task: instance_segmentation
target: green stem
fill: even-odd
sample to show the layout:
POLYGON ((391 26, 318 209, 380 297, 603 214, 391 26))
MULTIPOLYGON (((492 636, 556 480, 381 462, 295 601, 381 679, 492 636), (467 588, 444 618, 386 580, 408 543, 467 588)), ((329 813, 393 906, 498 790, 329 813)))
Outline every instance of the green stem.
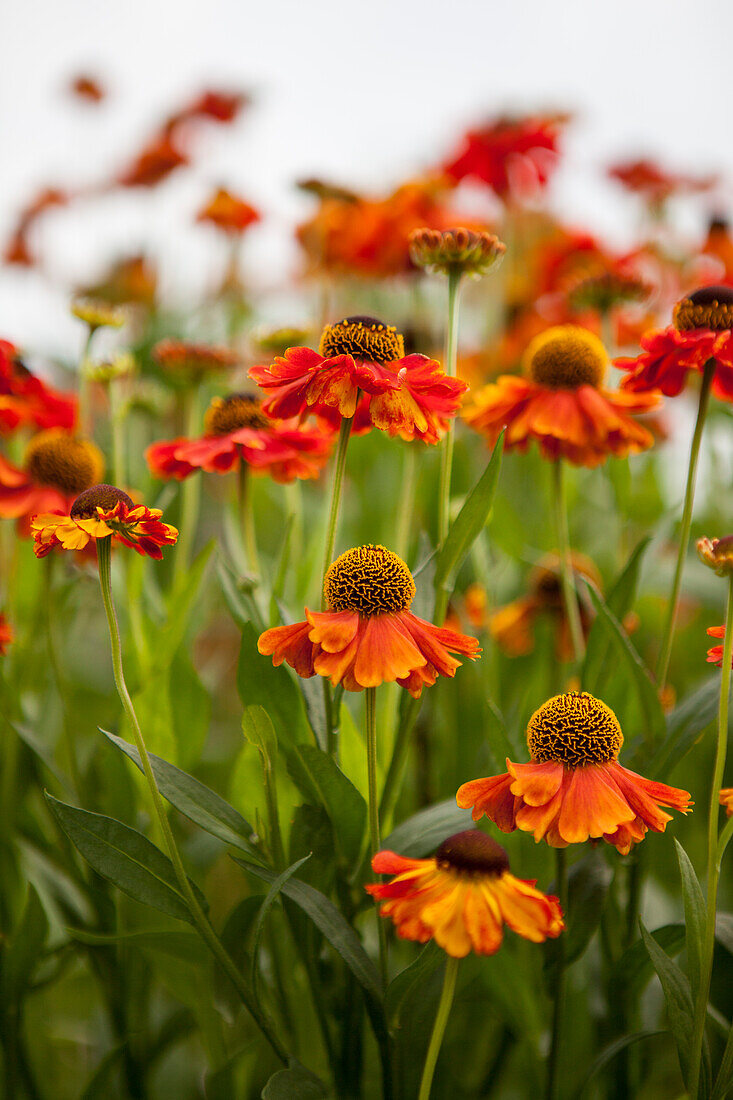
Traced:
POLYGON ((119 487, 124 487, 127 482, 125 446, 124 420, 122 414, 122 404, 120 400, 120 380, 114 378, 109 381, 108 388, 108 397, 112 436, 112 448, 114 484, 119 487))
POLYGON ((437 1012, 424 1065, 419 1092, 418 1100, 429 1100, 434 1072, 454 997, 459 960, 451 956, 447 956, 442 989, 437 1012))
POLYGON ((422 699, 411 697, 407 703, 396 733, 390 762, 383 787, 380 808, 381 819, 386 822, 390 820, 398 798, 407 761, 409 751, 411 735, 421 707, 422 699))
POLYGON ((404 560, 408 560, 413 524, 417 467, 417 443, 409 443, 404 445, 403 456, 403 467, 400 487, 399 508, 397 519, 397 527, 394 544, 396 553, 404 560))
POLYGON ((260 570, 259 559, 254 521, 254 511, 252 505, 251 479, 249 467, 245 461, 240 458, 238 473, 238 505, 243 544, 246 558, 247 569, 255 574, 259 574, 260 570))
POLYGON ((580 613, 574 579, 568 525, 567 499, 565 489, 564 467, 562 459, 558 458, 554 463, 553 469, 554 477, 554 500, 556 528, 560 558, 561 579, 565 609, 571 637, 575 661, 579 663, 584 658, 585 648, 580 613))
MULTIPOLYGON (((181 489, 181 505, 179 525, 180 529, 174 562, 174 584, 179 584, 189 569, 197 527, 200 503, 201 485, 201 474, 192 474, 184 480, 181 489)), ((199 429, 199 406, 198 395, 195 390, 190 390, 184 396, 184 435, 190 439, 195 437, 199 429)))
MULTIPOLYGON (((551 1043, 548 1059, 548 1070, 546 1092, 547 1100, 559 1100, 559 1060, 562 1037, 562 1028, 565 1006, 566 984, 566 970, 564 948, 564 940, 562 936, 558 941, 557 976, 554 992, 551 1043)), ((558 896, 564 918, 567 919, 568 879, 565 850, 558 847, 556 854, 558 896)))
POLYGON ((221 942, 198 901, 184 867, 155 777, 139 723, 124 677, 119 627, 111 590, 111 536, 97 540, 100 585, 109 630, 114 677, 118 693, 133 734, 143 770, 151 795, 155 814, 182 893, 190 912, 194 924, 202 939, 234 986, 243 1002, 279 1059, 287 1065, 289 1055, 273 1031, 270 1021, 253 999, 249 987, 221 942))
POLYGON ((67 688, 56 645, 54 627, 54 608, 53 575, 55 564, 55 557, 52 553, 48 559, 47 566, 47 579, 46 620, 49 661, 61 703, 62 737, 69 770, 69 774, 74 792, 79 797, 82 792, 82 782, 76 754, 74 735, 72 731, 72 716, 67 698, 67 688))
MULTIPOLYGON (((450 425, 442 442, 440 458, 439 505, 438 522, 438 545, 442 545, 447 535, 450 522, 450 498, 454 440, 454 421, 451 419, 450 425)), ((448 314, 446 335, 445 370, 449 376, 455 377, 456 373, 459 293, 461 277, 461 272, 451 272, 448 277, 448 314)))
POLYGON ((666 686, 678 610, 682 577, 688 546, 692 517, 699 453, 709 402, 711 385, 715 371, 716 363, 715 359, 709 359, 705 366, 701 385, 696 423, 694 430, 690 453, 677 560, 667 611, 667 616, 657 670, 657 684, 660 691, 666 686))
POLYGON ((93 426, 91 422, 91 382, 86 371, 92 340, 97 329, 90 325, 80 360, 79 369, 78 422, 80 434, 91 437, 93 433, 93 426))
MULTIPOLYGON (((323 561, 322 578, 325 574, 332 561, 336 535, 347 450, 351 432, 353 417, 342 419, 337 448, 331 491, 323 561)), ((358 405, 359 394, 356 396, 358 405)))
MULTIPOLYGON (((377 744, 376 721, 376 687, 365 688, 367 761, 368 775, 368 810, 370 849, 372 858, 380 849, 381 843, 380 838, 379 805, 377 782, 377 744)), ((383 983, 386 989, 387 979, 387 954, 386 929, 383 921, 377 913, 380 965, 383 983)))
POLYGON ((718 719, 718 730, 714 770, 710 795, 707 856, 707 892, 706 923, 701 962, 700 984, 695 1006, 689 1081, 691 1099, 696 1100, 700 1093, 701 1061, 714 952, 719 866, 717 857, 718 847, 719 794, 723 781, 727 747, 729 701, 731 674, 731 663, 733 656, 733 576, 729 576, 726 615, 726 631, 724 639, 718 719))

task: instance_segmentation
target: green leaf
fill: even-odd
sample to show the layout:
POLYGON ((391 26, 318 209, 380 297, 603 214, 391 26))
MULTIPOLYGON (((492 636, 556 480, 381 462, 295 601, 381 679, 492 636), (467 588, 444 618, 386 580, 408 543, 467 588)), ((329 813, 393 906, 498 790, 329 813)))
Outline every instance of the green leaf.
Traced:
MULTIPOLYGON (((141 834, 112 818, 73 807, 57 800, 46 792, 46 799, 64 831, 93 869, 137 901, 184 921, 193 922, 188 907, 179 890, 174 870, 170 860, 154 845, 141 834)), ((199 891, 199 901, 205 909, 207 903, 199 891)))
POLYGON ((210 956, 200 937, 194 933, 171 928, 108 933, 99 933, 80 928, 68 928, 69 935, 78 942, 91 946, 127 945, 148 950, 154 953, 161 952, 183 961, 201 963, 208 962, 210 956))
MULTIPOLYGON (((149 754, 152 768, 160 793, 178 810, 208 833, 260 860, 261 854, 252 843, 253 828, 232 806, 207 786, 173 765, 153 754, 149 754)), ((136 747, 107 731, 101 730, 107 738, 132 760, 142 772, 142 765, 139 753, 136 747)))
POLYGON ((24 990, 28 987, 40 958, 48 934, 49 926, 46 914, 35 887, 29 884, 25 905, 18 924, 0 956, 0 988, 2 992, 2 1003, 7 1007, 22 1000, 24 990))
POLYGON ((217 572, 223 594, 231 615, 238 627, 242 629, 249 624, 254 623, 259 633, 265 628, 259 611, 249 588, 240 585, 233 569, 223 558, 220 551, 217 566, 217 572))
MULTIPOLYGON (((581 679, 585 690, 593 694, 598 695, 610 669, 609 653, 611 644, 608 632, 603 622, 595 621, 590 632, 581 679)), ((626 566, 609 591, 606 601, 607 606, 620 622, 633 605, 636 593, 640 568, 643 556, 651 541, 649 536, 639 542, 632 552, 626 566)))
MULTIPOLYGON (((635 1003, 655 971, 644 942, 640 939, 630 946, 619 958, 614 968, 611 979, 611 998, 618 997, 628 998, 630 1003, 635 1003)), ((672 957, 680 953, 685 945, 685 929, 683 924, 670 924, 659 927, 651 934, 662 950, 672 957)))
POLYGON ((242 629, 242 640, 237 675, 237 682, 241 701, 246 706, 258 704, 266 709, 273 721, 283 743, 295 743, 310 740, 302 696, 285 666, 274 668, 271 658, 262 656, 257 649, 258 635, 252 623, 245 623, 242 629))
POLYGON ((412 858, 421 858, 430 854, 450 835, 471 827, 472 819, 470 810, 458 809, 454 799, 450 799, 419 811, 400 824, 383 842, 382 847, 412 858))
POLYGON ((662 987, 665 999, 670 1030, 677 1047, 680 1066, 685 1084, 689 1084, 690 1056, 690 1037, 693 1032, 693 1003, 689 980, 676 964, 668 956, 640 921, 642 938, 662 987))
POLYGON ((333 826, 335 844, 346 864, 351 865, 358 861, 365 829, 367 812, 366 803, 354 786, 329 755, 312 745, 297 745, 288 755, 288 770, 293 780, 309 802, 322 805, 327 812, 333 826))
POLYGON ((685 918, 687 958, 688 971, 693 998, 697 997, 700 986, 706 919, 706 908, 700 884, 687 854, 679 841, 674 839, 682 884, 685 918))
POLYGON ((445 589, 455 578, 474 541, 489 520, 502 465, 503 445, 503 432, 495 446, 486 468, 464 503, 458 515, 450 527, 444 544, 437 557, 434 585, 436 590, 445 589))
MULTIPOLYGON (((291 899, 305 912, 344 961, 369 996, 379 1003, 382 998, 381 982, 377 970, 365 951, 356 933, 329 899, 318 890, 296 879, 290 879, 281 887, 281 892, 291 899)), ((235 861, 247 871, 269 883, 273 883, 277 877, 274 873, 234 856, 235 861)))
POLYGON ((260 907, 254 931, 251 962, 251 986, 255 999, 259 1001, 258 992, 258 961, 260 944, 267 915, 283 887, 294 874, 311 856, 307 855, 295 862, 274 880, 260 907))
MULTIPOLYGON (((585 951, 600 922, 605 906, 608 890, 613 877, 613 871, 599 851, 593 851, 571 867, 568 877, 568 927, 563 939, 566 965, 580 957, 585 951)), ((555 947, 554 943, 548 946, 555 947)))
POLYGON ((127 1045, 127 1040, 110 1049, 101 1060, 80 1095, 80 1100, 106 1100, 114 1094, 114 1082, 113 1073, 117 1073, 117 1065, 121 1061, 127 1045))
POLYGON ((583 1082, 574 1095, 574 1100, 581 1100, 588 1086, 597 1075, 604 1069, 625 1049, 641 1041, 668 1034, 660 1030, 645 1030, 623 1036, 606 1046, 596 1058, 583 1082))
POLYGON ((596 622, 601 621, 624 664, 636 689, 646 725, 646 737, 650 742, 660 739, 664 736, 665 720, 655 686, 647 669, 617 618, 593 586, 586 582, 586 588, 598 613, 596 622))
POLYGON ((256 748, 261 755, 266 767, 272 770, 277 757, 278 740, 272 721, 266 709, 260 705, 244 705, 242 720, 242 729, 244 737, 256 748))
POLYGON ((198 676, 194 667, 184 649, 178 649, 170 666, 169 679, 169 692, 172 724, 177 748, 177 757, 185 767, 191 767, 199 760, 205 743, 210 723, 211 709, 211 698, 198 676))
POLYGON ((269 1079, 261 1093, 262 1100, 326 1100, 329 1094, 324 1084, 313 1073, 300 1066, 284 1069, 277 1072, 269 1079))
POLYGON ((716 926, 715 933, 716 939, 729 953, 733 954, 733 914, 724 912, 718 912, 716 916, 716 926))
POLYGON ((666 729, 666 736, 645 769, 645 774, 653 778, 661 780, 683 759, 717 715, 720 691, 720 676, 714 674, 708 679, 694 692, 673 709, 667 718, 666 729))
POLYGON ((391 1031, 400 1027, 403 1010, 409 1011, 409 1002, 412 995, 420 990, 427 978, 435 972, 445 962, 445 954, 432 939, 422 950, 415 961, 404 969, 390 982, 385 995, 385 1011, 391 1031))
POLYGON ((197 598, 208 562, 216 545, 216 539, 211 539, 201 550, 187 571, 181 575, 176 586, 172 589, 168 601, 168 611, 165 627, 156 634, 156 648, 153 656, 154 664, 162 668, 166 667, 182 642, 191 612, 197 598))

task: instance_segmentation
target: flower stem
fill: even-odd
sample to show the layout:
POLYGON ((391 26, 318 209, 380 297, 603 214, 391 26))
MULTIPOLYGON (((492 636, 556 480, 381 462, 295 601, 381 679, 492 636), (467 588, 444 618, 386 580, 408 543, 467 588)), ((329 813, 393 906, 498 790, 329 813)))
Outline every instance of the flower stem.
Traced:
POLYGON ((238 472, 238 505, 243 545, 245 551, 247 567, 251 572, 258 574, 260 570, 251 493, 251 481, 249 467, 241 457, 238 472))
POLYGON ((567 500, 565 489, 564 466, 562 460, 558 458, 554 464, 554 500, 556 528, 560 558, 561 579, 565 609, 569 627, 575 661, 579 663, 584 657, 585 647, 577 595, 574 584, 568 525, 567 500))
MULTIPOLYGON (((194 474, 184 480, 181 490, 181 507, 179 524, 180 530, 174 563, 174 582, 180 582, 187 572, 189 567, 196 533, 199 511, 201 486, 200 475, 194 474)), ((184 400, 184 433, 187 439, 194 438, 198 430, 199 416, 199 404, 197 392, 193 390, 186 393, 184 400)))
MULTIPOLYGON (((379 851, 381 843, 380 838, 379 805, 377 783, 377 746, 376 723, 376 687, 365 688, 367 761, 368 777, 368 809, 370 848, 372 857, 379 851)), ((386 932, 384 923, 377 914, 379 943, 380 966, 384 987, 387 983, 387 955, 386 932)))
MULTIPOLYGON (((565 1003, 566 983, 566 972, 564 946, 564 940, 561 936, 558 942, 557 975, 554 992, 551 1043, 548 1059, 548 1070, 546 1092, 547 1100, 556 1100, 559 1096, 559 1059, 565 1003)), ((557 883, 558 897, 564 918, 567 917, 568 883, 567 867, 565 850, 559 847, 556 851, 557 883)))
POLYGON ((459 964, 460 960, 451 956, 447 956, 442 989, 437 1012, 424 1065, 419 1092, 418 1100, 429 1100, 434 1072, 448 1019, 453 1001, 459 964))
POLYGON ((92 341, 97 328, 89 326, 87 335, 81 357, 79 367, 78 423, 80 433, 91 437, 93 429, 91 421, 91 381, 86 371, 92 341))
MULTIPOLYGON (((442 545, 447 535, 450 522, 450 498, 454 440, 454 422, 452 419, 441 446, 440 464, 438 531, 438 545, 442 545)), ((453 271, 448 275, 448 315, 446 335, 445 372, 451 377, 455 377, 456 373, 459 293, 461 277, 461 273, 453 271)))
POLYGON ((715 371, 716 361, 710 358, 705 365, 700 391, 697 416, 690 453, 677 560, 667 611, 667 616, 657 670, 657 684, 660 691, 666 686, 678 609, 682 576, 687 552, 691 525, 699 453, 709 402, 711 385, 715 371))
POLYGON ((406 443, 403 449, 403 466, 400 486, 399 509, 397 519, 397 527, 394 544, 396 553, 407 562, 409 552, 412 533, 414 510, 417 467, 417 443, 406 443))
POLYGON ((324 577, 327 570, 333 559, 333 556, 339 513, 344 471, 345 471, 346 454, 350 437, 353 417, 342 419, 338 442, 332 483, 323 562, 322 577, 324 577))
POLYGON ((122 404, 120 400, 120 380, 114 378, 109 381, 108 388, 108 397, 112 436, 112 448, 114 484, 119 487, 123 487, 127 482, 126 465, 124 422, 122 412, 122 404))
POLYGON ((109 630, 114 677, 118 693, 133 734, 143 770, 151 794, 154 810, 182 893, 198 933, 236 989, 241 999, 279 1059, 287 1065, 288 1054, 273 1030, 271 1023, 252 997, 250 990, 229 954, 223 946, 197 898, 184 868, 152 767, 135 710, 124 678, 119 627, 111 590, 111 536, 97 540, 100 584, 109 630))
POLYGON ((714 770, 710 796, 708 827, 706 924, 702 950, 700 983, 695 1007, 689 1081, 691 1099, 696 1100, 700 1093, 701 1059, 713 961, 719 872, 718 845, 719 795, 723 780, 727 748, 729 701, 733 647, 733 575, 728 579, 728 590, 726 614, 726 631, 724 639, 718 719, 718 731, 714 770))

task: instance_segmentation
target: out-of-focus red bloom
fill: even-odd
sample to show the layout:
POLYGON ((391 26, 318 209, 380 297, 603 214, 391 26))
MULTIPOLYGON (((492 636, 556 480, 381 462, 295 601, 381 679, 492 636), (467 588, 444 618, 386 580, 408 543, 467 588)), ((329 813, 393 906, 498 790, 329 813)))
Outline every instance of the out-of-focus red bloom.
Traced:
POLYGON ((178 168, 189 163, 189 158, 168 134, 163 133, 152 139, 126 169, 121 172, 117 178, 117 183, 123 187, 154 187, 167 178, 178 168))
POLYGON ((205 90, 188 104, 171 116, 164 125, 163 133, 171 137, 174 131, 182 125, 189 122, 206 119, 224 124, 228 124, 234 121, 249 101, 247 96, 240 92, 232 92, 220 90, 205 90))
POLYGON ((443 169, 452 180, 459 181, 469 178, 488 184, 500 198, 521 197, 545 187, 557 163, 559 135, 569 116, 556 114, 527 116, 523 118, 501 117, 479 128, 470 130, 464 136, 456 154, 444 164, 443 169))
POLYGON ((733 239, 728 221, 723 218, 713 218, 710 222, 707 234, 701 250, 704 255, 713 257, 721 263, 723 270, 723 277, 726 282, 733 284, 733 239))
MULTIPOLYGON (((706 659, 708 663, 713 663, 718 667, 722 667, 724 644, 711 646, 707 651, 706 659)), ((713 627, 707 628, 706 632, 709 636, 717 639, 724 640, 726 631, 724 624, 718 627, 713 627)))
POLYGON ((0 612, 0 657, 6 654, 8 645, 12 644, 14 637, 14 633, 12 627, 4 613, 0 612))
POLYGON ((69 84, 69 90, 71 94, 80 99, 92 103, 97 103, 101 101, 105 98, 106 94, 105 90, 99 80, 87 73, 80 73, 71 80, 69 84))
POLYGON ((0 339, 0 435, 28 426, 43 429, 56 427, 70 429, 75 425, 77 411, 77 402, 75 396, 62 393, 47 385, 29 371, 18 356, 16 348, 9 342, 0 339))
POLYGON ((70 197, 68 193, 57 188, 44 188, 22 209, 3 253, 3 262, 20 266, 34 266, 36 259, 29 241, 29 235, 37 220, 50 208, 67 204, 70 197))
POLYGON ((242 199, 220 187, 198 213, 197 221, 211 224, 229 234, 236 235, 242 234, 249 226, 261 219, 258 211, 242 199))
POLYGON ((297 478, 316 478, 327 460, 333 436, 320 430, 298 428, 297 423, 276 423, 264 415, 257 400, 246 394, 234 394, 222 399, 215 399, 205 417, 205 435, 198 439, 181 438, 153 443, 145 453, 152 475, 164 480, 172 479, 181 480, 200 470, 223 474, 229 472, 243 462, 254 472, 270 474, 277 482, 289 482, 297 478))
POLYGON ((642 195, 650 204, 659 205, 673 195, 695 193, 710 189, 717 181, 715 175, 696 177, 670 172, 651 160, 643 158, 616 163, 608 169, 608 175, 629 190, 642 195))

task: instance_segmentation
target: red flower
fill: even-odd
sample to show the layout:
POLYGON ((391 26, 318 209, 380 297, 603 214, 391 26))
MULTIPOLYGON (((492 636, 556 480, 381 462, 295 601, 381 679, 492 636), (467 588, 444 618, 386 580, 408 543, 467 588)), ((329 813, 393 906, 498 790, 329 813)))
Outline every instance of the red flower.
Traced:
POLYGON ((545 186, 556 165, 559 133, 566 116, 540 116, 521 118, 500 118, 481 128, 468 131, 463 139, 458 154, 444 165, 445 172, 453 179, 458 181, 468 178, 476 179, 490 186, 500 198, 506 199, 512 193, 522 195, 545 186))
POLYGON ((145 146, 136 158, 117 178, 117 183, 123 187, 153 187, 164 180, 178 168, 189 163, 189 158, 175 143, 169 135, 164 133, 157 136, 145 146))
POLYGON ((14 633, 12 627, 4 614, 0 611, 0 656, 4 656, 7 650, 8 645, 12 643, 14 639, 14 633))
POLYGON ((679 331, 673 325, 663 330, 647 333, 641 339, 642 354, 635 358, 621 358, 614 360, 614 365, 628 373, 621 383, 623 390, 632 393, 643 393, 657 389, 668 396, 677 396, 686 385, 689 372, 702 373, 708 360, 712 358, 716 359, 716 368, 712 383, 712 392, 721 400, 733 401, 733 336, 730 331, 717 331, 701 329, 679 331))
POLYGON ((265 416, 256 400, 245 394, 235 394, 222 399, 215 399, 205 417, 206 434, 198 439, 181 438, 152 444, 145 453, 152 475, 165 480, 173 478, 181 481, 198 470, 226 474, 243 461, 256 472, 267 472, 278 482, 289 482, 296 478, 316 478, 328 457, 331 445, 331 435, 320 430, 302 429, 293 424, 274 423, 265 416))
POLYGON ((69 194, 56 188, 44 188, 22 209, 11 235, 10 239, 4 250, 3 257, 5 263, 23 266, 31 266, 37 261, 29 242, 29 235, 36 222, 45 211, 55 206, 64 205, 69 201, 69 194))
POLYGON ((241 234, 251 225, 260 220, 260 214, 256 209, 237 196, 224 189, 219 189, 210 199, 197 215, 197 221, 212 224, 230 234, 241 234))
POLYGON ((629 190, 644 195, 650 202, 659 203, 674 194, 692 193, 709 189, 717 182, 715 176, 699 177, 692 177, 669 172, 646 158, 618 163, 608 169, 608 176, 617 181, 629 190))
POLYGON ((47 385, 29 371, 20 359, 14 346, 6 341, 0 339, 0 434, 8 434, 16 429, 30 426, 42 429, 56 427, 70 429, 74 426, 77 412, 77 401, 73 395, 62 393, 47 385))
POLYGON ((44 557, 56 547, 66 550, 83 551, 92 540, 112 536, 115 541, 135 550, 138 554, 161 560, 163 546, 176 544, 178 534, 177 529, 161 521, 162 511, 141 506, 135 506, 128 495, 114 486, 97 485, 86 490, 76 498, 68 515, 42 514, 34 517, 31 524, 35 546, 34 551, 37 557, 44 557))
MULTIPOLYGON (((708 649, 706 659, 708 663, 713 663, 718 667, 722 667, 724 644, 719 644, 708 649)), ((725 624, 718 627, 707 628, 706 633, 711 637, 721 640, 725 638, 725 624)))

